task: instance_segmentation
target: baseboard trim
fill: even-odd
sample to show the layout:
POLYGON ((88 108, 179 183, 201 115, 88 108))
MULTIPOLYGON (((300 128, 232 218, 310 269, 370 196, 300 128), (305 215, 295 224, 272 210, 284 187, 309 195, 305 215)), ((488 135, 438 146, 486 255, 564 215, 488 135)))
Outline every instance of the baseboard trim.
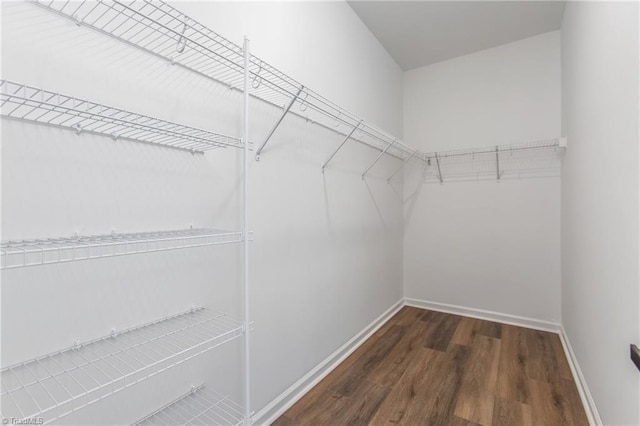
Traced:
POLYGON ((368 325, 361 331, 343 345, 286 390, 260 411, 254 415, 252 424, 259 425, 269 425, 272 423, 333 370, 352 353, 360 346, 384 324, 404 306, 404 300, 401 299, 368 325))
POLYGON ((571 371, 578 389, 579 394, 590 424, 599 426, 603 424, 596 406, 578 362, 568 337, 563 326, 559 333, 559 334, 571 371))
POLYGON ((405 298, 405 305, 442 312, 497 322, 550 332, 559 333, 561 329, 561 325, 550 321, 542 320, 485 310, 423 300, 410 298, 405 298))

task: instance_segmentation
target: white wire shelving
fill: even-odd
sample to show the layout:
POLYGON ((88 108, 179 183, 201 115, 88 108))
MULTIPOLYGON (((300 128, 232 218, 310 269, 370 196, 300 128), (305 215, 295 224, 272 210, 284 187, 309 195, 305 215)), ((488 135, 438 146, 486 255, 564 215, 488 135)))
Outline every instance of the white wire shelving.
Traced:
MULTIPOLYGON (((49 0, 30 0, 34 3, 69 19, 81 26, 85 26, 132 46, 236 90, 241 91, 244 75, 242 48, 166 3, 153 0, 134 0, 125 2, 117 0, 87 0, 76 2, 61 2, 49 0)), ((293 114, 333 131, 345 137, 344 141, 323 166, 323 170, 341 147, 350 140, 364 144, 385 154, 405 160, 411 157, 422 159, 422 154, 391 135, 327 99, 256 56, 251 54, 249 68, 252 90, 251 96, 284 110, 268 135, 256 151, 257 158, 286 115, 293 114)))
POLYGON ((210 425, 239 426, 244 424, 243 415, 243 408, 238 404, 232 401, 227 397, 208 388, 204 385, 200 385, 134 424, 134 426, 157 426, 164 425, 168 426, 189 425, 210 425))
POLYGON ((532 177, 539 177, 547 175, 557 175, 559 171, 559 161, 566 148, 566 138, 556 138, 515 144, 434 152, 426 154, 425 181, 438 183, 472 180, 499 180, 507 178, 532 177))
POLYGON ((203 308, 194 308, 189 311, 119 332, 85 343, 80 343, 60 351, 4 368, 0 371, 2 384, 2 415, 4 419, 10 418, 22 420, 41 418, 47 424, 197 356, 243 335, 244 329, 242 323, 226 315, 203 308))
POLYGON ((191 229, 149 232, 83 236, 64 238, 42 239, 15 241, 5 241, 0 244, 0 269, 8 269, 102 258, 134 254, 146 253, 242 242, 243 236, 241 232, 202 228, 189 228, 191 229))
POLYGON ((3 117, 22 120, 72 130, 79 134, 84 133, 98 134, 116 139, 130 140, 193 152, 203 152, 214 148, 229 147, 242 148, 242 141, 237 138, 160 119, 108 106, 82 99, 7 80, 0 80, 0 113, 3 117))

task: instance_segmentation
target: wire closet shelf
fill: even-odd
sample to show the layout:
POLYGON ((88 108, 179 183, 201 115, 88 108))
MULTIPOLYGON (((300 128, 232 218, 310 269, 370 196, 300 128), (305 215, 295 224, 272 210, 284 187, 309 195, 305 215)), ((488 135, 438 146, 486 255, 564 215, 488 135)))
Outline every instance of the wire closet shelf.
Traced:
POLYGON ((187 393, 139 421, 133 426, 154 426, 164 425, 168 426, 189 425, 220 425, 239 426, 244 424, 243 415, 243 408, 225 396, 210 389, 203 384, 194 388, 187 393))
POLYGON ((47 424, 199 355, 241 336, 245 332, 242 323, 226 315, 203 308, 194 308, 186 312, 119 332, 85 343, 79 343, 69 348, 1 369, 2 389, 1 398, 4 418, 26 420, 40 417, 47 424))
POLYGON ((538 177, 555 175, 559 173, 559 160, 566 149, 566 138, 555 138, 514 144, 433 152, 425 154, 425 180, 442 183, 456 181, 484 179, 494 179, 498 180, 510 177, 538 177))
POLYGON ((70 237, 71 238, 40 239, 16 241, 5 241, 0 244, 0 269, 6 269, 51 264, 118 256, 207 246, 230 243, 238 243, 242 241, 243 237, 241 232, 202 228, 192 228, 184 230, 179 230, 133 233, 70 237))
MULTIPOLYGON (((30 0, 34 3, 69 19, 81 26, 85 26, 191 71, 236 90, 241 90, 244 76, 242 48, 164 2, 151 0, 134 0, 129 2, 100 0, 86 0, 77 2, 30 0)), ((286 114, 291 113, 355 141, 400 159, 406 159, 410 157, 422 158, 419 152, 387 133, 320 95, 259 58, 251 54, 249 69, 252 89, 251 96, 283 109, 283 114, 256 153, 258 155, 286 114), (292 108, 296 103, 299 111, 292 108)))
POLYGON ((32 122, 72 130, 79 134, 84 132, 106 136, 116 139, 124 139, 193 152, 201 152, 215 148, 228 147, 242 148, 242 141, 237 138, 160 119, 108 106, 82 99, 6 80, 0 80, 0 114, 4 117, 32 122))

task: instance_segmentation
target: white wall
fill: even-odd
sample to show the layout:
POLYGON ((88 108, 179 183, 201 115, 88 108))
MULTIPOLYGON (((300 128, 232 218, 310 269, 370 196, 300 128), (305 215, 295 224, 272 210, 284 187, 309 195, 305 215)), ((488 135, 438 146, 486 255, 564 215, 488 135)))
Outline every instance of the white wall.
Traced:
POLYGON ((640 425, 640 376, 629 358, 629 344, 640 341, 640 323, 638 257, 638 150, 639 138, 638 75, 638 4, 634 2, 567 2, 562 29, 562 128, 570 142, 562 173, 562 308, 563 324, 604 424, 640 425))
MULTIPOLYGON (((405 175, 404 291, 406 297, 555 322, 560 321, 560 189, 558 168, 544 177, 503 179, 498 183, 496 179, 438 183, 426 180, 414 169, 405 175)), ((404 86, 404 139, 425 152, 525 142, 560 136, 560 33, 556 31, 406 72, 404 86)))
MULTIPOLYGON (((364 182, 359 177, 378 152, 349 143, 322 175, 320 168, 342 137, 290 116, 285 121, 250 172, 252 245, 251 274, 252 318, 257 325, 253 337, 253 411, 263 407, 402 297, 402 212, 401 187, 385 183, 397 160, 384 159, 364 182)), ((183 228, 189 225, 232 228, 239 227, 240 153, 229 149, 200 156, 156 147, 2 120, 2 239, 14 239, 89 234, 183 228)), ((106 334, 114 327, 121 329, 201 304, 232 313, 239 314, 239 250, 233 246, 217 247, 6 271, 2 272, 2 365, 8 364, 106 334)), ((3 3, 2 77, 112 105, 226 133, 240 134, 240 95, 76 25, 29 3, 3 3)), ((207 3, 178 3, 177 7, 239 44, 245 32, 252 40, 253 52, 333 100, 399 136, 402 130, 402 72, 345 3, 207 3)), ((230 345, 132 388, 63 419, 61 423, 130 423, 204 380, 238 399, 239 345, 230 345)), ((261 141, 281 111, 256 102, 252 103, 252 140, 261 141)))

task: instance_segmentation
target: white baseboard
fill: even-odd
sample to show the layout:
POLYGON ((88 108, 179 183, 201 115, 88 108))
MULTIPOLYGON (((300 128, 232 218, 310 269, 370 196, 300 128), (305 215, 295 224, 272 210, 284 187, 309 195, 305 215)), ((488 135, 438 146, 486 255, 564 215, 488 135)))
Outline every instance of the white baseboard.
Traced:
POLYGON ((270 403, 264 408, 254 415, 252 424, 259 425, 268 425, 272 423, 326 376, 333 370, 404 306, 404 300, 400 300, 368 325, 361 331, 296 382, 270 403))
POLYGON ((598 411, 580 367, 567 335, 563 326, 561 328, 559 335, 568 361, 586 413, 590 424, 593 425, 603 425, 603 424, 598 411))
POLYGON ((561 328, 560 324, 549 321, 501 313, 497 312, 442 303, 410 298, 405 298, 405 305, 442 312, 492 321, 545 331, 559 333, 561 328))

